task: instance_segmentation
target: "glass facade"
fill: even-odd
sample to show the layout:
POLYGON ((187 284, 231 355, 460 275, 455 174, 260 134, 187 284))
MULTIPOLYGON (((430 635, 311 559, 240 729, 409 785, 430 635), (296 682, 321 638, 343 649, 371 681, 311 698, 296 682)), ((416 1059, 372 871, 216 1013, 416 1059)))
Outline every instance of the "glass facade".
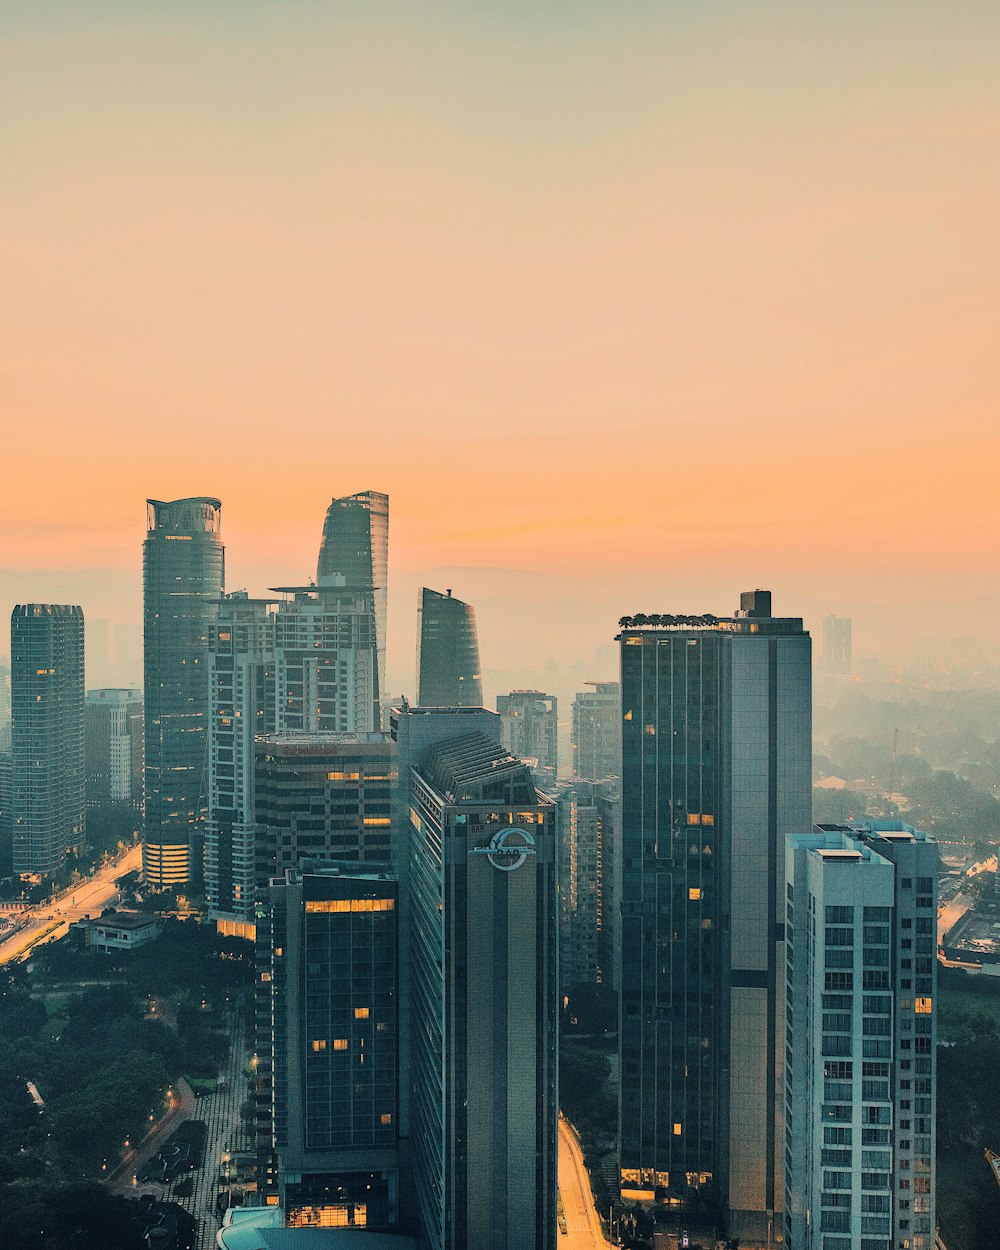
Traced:
POLYGON ((11 618, 11 671, 12 739, 11 806, 13 873, 49 875, 63 865, 68 851, 85 843, 84 618, 80 606, 29 604, 15 606, 11 618))
POLYGON ((215 622, 224 585, 224 551, 221 535, 221 503, 215 498, 191 498, 167 502, 147 500, 148 531, 144 546, 144 706, 145 717, 143 873, 154 889, 201 879, 201 844, 207 801, 209 684, 208 654, 210 626, 215 622))
POLYGON ((341 578, 345 587, 371 591, 377 647, 377 700, 386 694, 385 662, 387 621, 388 543, 389 499, 387 494, 369 490, 352 495, 333 499, 326 514, 319 557, 317 581, 321 587, 341 578))
POLYGON ((482 707, 482 687, 478 638, 474 607, 453 597, 449 589, 444 594, 424 587, 420 592, 418 618, 418 705, 424 707, 482 707))
POLYGON ((573 776, 583 779, 598 779, 618 776, 620 772, 620 731, 619 708, 620 688, 618 682, 592 682, 593 690, 577 693, 572 706, 571 744, 573 776))

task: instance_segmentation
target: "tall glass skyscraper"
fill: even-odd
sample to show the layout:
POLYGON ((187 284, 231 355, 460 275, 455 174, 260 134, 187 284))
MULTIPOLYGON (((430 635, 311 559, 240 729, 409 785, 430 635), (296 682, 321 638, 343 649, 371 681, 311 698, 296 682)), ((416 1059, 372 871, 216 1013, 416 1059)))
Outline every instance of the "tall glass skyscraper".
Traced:
POLYGON ((741 609, 731 618, 639 615, 621 620, 622 792, 620 886, 621 909, 617 983, 621 988, 621 1184, 623 1193, 636 1199, 687 1198, 693 1188, 705 1189, 725 1214, 731 1237, 761 1242, 780 1225, 783 1162, 784 954, 784 838, 811 825, 811 642, 799 618, 774 618, 767 591, 742 595, 741 609))
POLYGON ((27 604, 15 606, 11 619, 12 777, 13 872, 52 875, 65 861, 67 852, 85 842, 84 634, 83 609, 74 605, 27 604))
POLYGON ((383 698, 387 690, 385 670, 387 617, 387 578, 389 498, 385 493, 369 490, 332 500, 326 515, 319 556, 317 581, 320 587, 340 583, 350 589, 371 591, 376 624, 378 699, 383 698))
POLYGON ((482 687, 478 638, 474 607, 454 597, 450 589, 443 594, 424 587, 420 592, 418 615, 418 705, 422 707, 482 707, 482 687))
POLYGON ((145 797, 143 857, 143 875, 155 889, 201 879, 201 844, 207 794, 209 681, 208 662, 209 628, 216 619, 224 586, 224 549, 221 536, 221 502, 215 498, 197 497, 170 501, 147 500, 147 535, 144 545, 144 627, 145 797))

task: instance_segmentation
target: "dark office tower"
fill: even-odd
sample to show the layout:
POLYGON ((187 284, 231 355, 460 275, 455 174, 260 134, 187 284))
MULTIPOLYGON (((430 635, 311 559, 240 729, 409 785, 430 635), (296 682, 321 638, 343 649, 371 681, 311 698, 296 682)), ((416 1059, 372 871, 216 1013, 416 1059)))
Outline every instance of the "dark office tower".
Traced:
POLYGON ((576 986, 613 981, 613 948, 611 938, 613 911, 613 838, 615 797, 614 784, 581 781, 561 789, 557 799, 560 906, 560 992, 563 996, 576 986))
POLYGON ((444 594, 424 587, 420 592, 418 616, 418 704, 422 707, 482 707, 482 691, 479 649, 474 607, 453 597, 450 588, 444 594))
POLYGON ((257 740, 255 772, 256 880, 262 888, 269 879, 295 869, 302 859, 384 865, 393 861, 391 829, 391 791, 396 775, 395 746, 386 734, 375 732, 364 734, 278 734, 263 736, 257 740))
POLYGON ((822 827, 788 839, 786 884, 787 1004, 784 1242, 792 1250, 932 1250, 935 1244, 936 976, 936 928, 937 844, 925 834, 899 822, 879 821, 822 827))
POLYGON ((620 645, 623 728, 621 794, 620 940, 621 1180, 623 1194, 642 1199, 685 1196, 705 1185, 726 1216, 730 1235, 752 1244, 765 1241, 782 1202, 784 1049, 784 838, 810 827, 811 781, 810 640, 799 619, 772 618, 769 592, 744 593, 734 618, 644 615, 623 618, 620 645))
POLYGON ((143 771, 143 723, 142 692, 137 689, 102 688, 87 691, 85 703, 86 793, 88 809, 112 804, 131 804, 138 808, 142 799, 143 771))
POLYGON ((386 875, 360 875, 309 865, 272 880, 266 894, 267 976, 270 1034, 262 1040, 273 1069, 273 1114, 269 1147, 277 1163, 276 1188, 289 1225, 389 1229, 398 1224, 398 951, 396 882, 386 875))
POLYGON ((219 606, 217 621, 209 625, 209 693, 208 811, 205 826, 205 894, 210 916, 223 934, 246 937, 253 935, 255 863, 254 770, 256 736, 275 731, 275 605, 269 601, 250 599, 244 591, 224 596, 219 606))
POLYGON ((576 778, 599 779, 618 776, 620 772, 620 741, 619 682, 590 682, 591 690, 578 693, 575 697, 572 708, 571 742, 573 773, 576 778))
POLYGON ((143 875, 154 889, 201 879, 201 848, 207 789, 209 680, 208 673, 209 628, 215 620, 224 586, 224 549, 221 537, 221 503, 216 499, 199 497, 171 501, 147 500, 147 535, 144 545, 144 639, 145 787, 143 875))
POLYGON ((326 514, 319 557, 317 582, 320 586, 342 584, 348 588, 372 592, 377 646, 377 699, 387 690, 385 668, 387 619, 387 573, 389 498, 387 494, 369 490, 345 497, 333 499, 326 514))
POLYGON ((823 619, 823 670, 829 674, 850 674, 852 667, 852 622, 850 618, 830 614, 823 619))
POLYGON ((557 697, 535 690, 517 690, 497 697, 497 711, 501 718, 503 745, 514 755, 528 763, 540 784, 550 788, 554 785, 557 777, 558 753, 558 724, 557 697))
POLYGON ((66 853, 85 844, 84 652, 84 617, 79 606, 29 604, 16 606, 11 617, 12 770, 13 872, 20 874, 52 875, 65 861, 66 853))
POLYGON ((409 890, 411 914, 403 945, 411 956, 410 1138, 425 1244, 433 1250, 552 1250, 555 1244, 557 1116, 556 1063, 557 997, 557 907, 554 804, 536 791, 529 769, 500 747, 496 717, 492 733, 464 732, 469 712, 421 708, 403 711, 396 721, 401 767, 409 781, 409 890), (460 734, 434 744, 435 730, 460 734))

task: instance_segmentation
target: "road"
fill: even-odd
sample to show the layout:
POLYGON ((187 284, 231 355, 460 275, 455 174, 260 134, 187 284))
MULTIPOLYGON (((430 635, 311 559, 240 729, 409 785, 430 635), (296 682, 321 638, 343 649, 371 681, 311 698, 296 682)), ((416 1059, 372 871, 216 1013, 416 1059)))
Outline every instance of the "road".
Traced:
POLYGON ((113 879, 141 868, 141 845, 135 845, 116 863, 110 863, 93 876, 72 886, 54 900, 49 900, 31 909, 29 924, 0 944, 0 964, 22 957, 31 947, 63 936, 72 922, 86 916, 96 916, 118 896, 113 879))
MULTIPOLYGON (((123 1195, 131 1195, 134 1190, 132 1179, 159 1150, 165 1141, 184 1120, 194 1118, 197 1108, 197 1101, 187 1081, 182 1077, 177 1081, 176 1095, 171 1093, 171 1109, 145 1137, 103 1181, 113 1192, 123 1195)), ((149 1186, 151 1192, 161 1191, 163 1186, 149 1186)))
POLYGON ((606 1250, 608 1244, 603 1235, 599 1218, 596 1211, 579 1141, 574 1128, 560 1115, 558 1146, 558 1184, 567 1226, 567 1233, 558 1237, 558 1250, 606 1250))

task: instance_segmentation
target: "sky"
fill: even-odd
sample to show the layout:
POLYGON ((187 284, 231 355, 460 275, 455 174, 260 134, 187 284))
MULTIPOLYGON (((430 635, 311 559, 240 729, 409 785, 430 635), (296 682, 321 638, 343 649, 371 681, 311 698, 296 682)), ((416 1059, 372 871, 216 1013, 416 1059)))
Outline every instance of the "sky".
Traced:
POLYGON ((653 610, 727 610, 747 585, 772 585, 788 610, 979 600, 996 592, 1000 370, 1000 22, 991 3, 722 3, 717 0, 362 3, 236 0, 11 0, 0 6, 0 605, 46 588, 81 584, 101 615, 136 620, 145 497, 220 496, 230 585, 254 589, 311 572, 328 499, 370 487, 392 495, 391 565, 412 634, 410 591, 446 568, 458 594, 491 572, 515 619, 502 646, 530 636, 531 595, 553 584, 552 602, 653 610))

